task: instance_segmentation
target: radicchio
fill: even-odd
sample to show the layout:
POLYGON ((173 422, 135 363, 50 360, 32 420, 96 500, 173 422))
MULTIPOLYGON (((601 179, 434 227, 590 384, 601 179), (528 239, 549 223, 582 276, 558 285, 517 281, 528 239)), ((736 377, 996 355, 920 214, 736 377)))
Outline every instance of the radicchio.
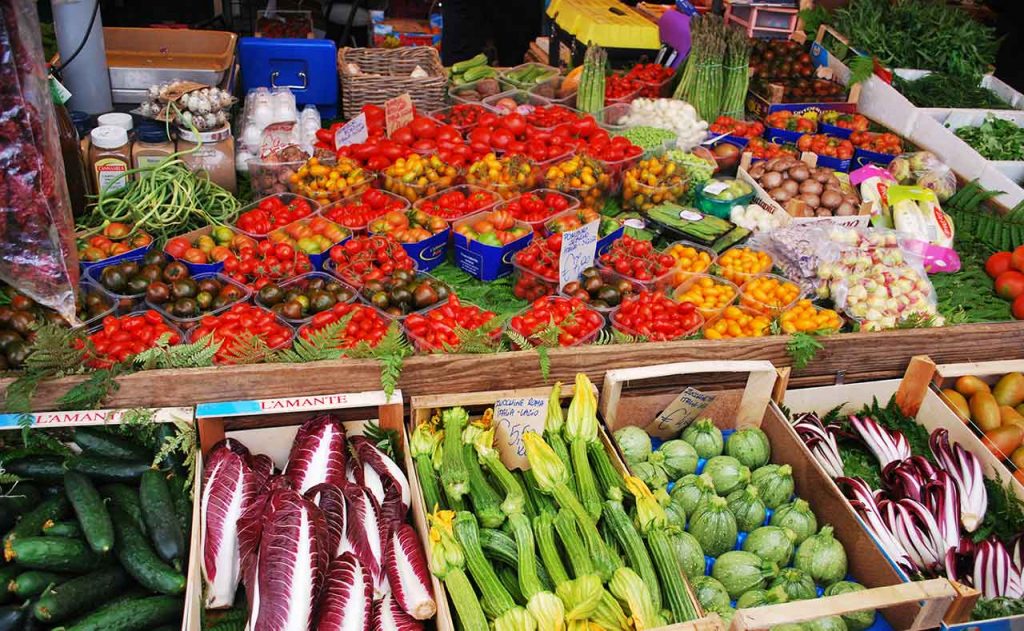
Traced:
POLYGON ((318 484, 311 488, 304 494, 306 498, 314 502, 324 514, 328 530, 329 538, 328 549, 331 553, 332 558, 339 556, 349 548, 346 534, 347 510, 345 498, 341 489, 333 484, 318 484))
POLYGON ((412 526, 405 523, 394 525, 386 543, 384 563, 387 578, 395 601, 405 613, 418 620, 426 620, 432 618, 436 612, 436 605, 434 599, 430 574, 420 540, 412 526))
POLYGON ((249 451, 242 445, 231 438, 216 445, 210 452, 203 473, 201 502, 203 553, 202 571, 207 584, 206 608, 229 608, 233 603, 241 575, 241 556, 239 538, 238 519, 253 501, 257 488, 257 477, 249 464, 249 451))
POLYGON ((324 588, 319 601, 316 627, 317 631, 367 631, 371 630, 373 589, 371 577, 361 562, 352 553, 345 553, 330 563, 324 588))
POLYGON ((272 492, 265 505, 263 515, 264 524, 260 538, 255 576, 255 589, 250 604, 250 616, 246 627, 251 631, 307 631, 313 624, 315 606, 326 576, 330 555, 325 544, 328 540, 327 527, 322 513, 314 504, 292 489, 278 488, 272 492))
POLYGON ((373 578, 374 586, 378 593, 385 591, 385 583, 383 573, 383 554, 379 514, 380 508, 372 494, 364 488, 349 484, 343 490, 346 499, 347 513, 346 533, 348 542, 354 554, 363 564, 373 578))
POLYGON ((911 457, 912 453, 909 443, 904 435, 898 431, 891 431, 882 426, 870 417, 858 417, 852 414, 849 419, 851 425, 862 441, 875 456, 882 468, 892 462, 898 462, 911 457))
POLYGON ((410 616, 399 607, 395 599, 389 594, 385 594, 384 597, 374 603, 372 631, 421 631, 424 627, 422 623, 410 616))
POLYGON ((988 501, 981 463, 975 455, 959 444, 950 444, 948 430, 939 428, 931 434, 929 444, 936 461, 949 473, 956 483, 959 493, 961 523, 968 532, 974 532, 983 521, 988 501))
POLYGON ((344 428, 340 419, 332 415, 320 415, 307 420, 299 429, 295 437, 284 474, 291 479, 296 490, 301 493, 318 484, 329 483, 341 486, 345 483, 346 451, 346 437, 344 428))
POLYGON ((838 450, 838 446, 833 425, 826 427, 814 413, 805 413, 798 416, 793 424, 793 428, 804 442, 814 457, 830 476, 836 478, 844 475, 844 466, 838 450))
POLYGON ((975 588, 982 592, 984 598, 1006 597, 1013 598, 1021 598, 1024 594, 1024 585, 1022 585, 1020 573, 1003 543, 995 538, 979 542, 976 548, 976 555, 973 575, 975 588))
MULTIPOLYGON (((357 458, 363 465, 364 474, 368 467, 380 477, 382 481, 399 489, 404 512, 410 507, 410 489, 408 481, 404 473, 399 466, 370 440, 364 436, 355 436, 349 441, 357 458)), ((385 498, 381 496, 379 500, 382 504, 385 498)))

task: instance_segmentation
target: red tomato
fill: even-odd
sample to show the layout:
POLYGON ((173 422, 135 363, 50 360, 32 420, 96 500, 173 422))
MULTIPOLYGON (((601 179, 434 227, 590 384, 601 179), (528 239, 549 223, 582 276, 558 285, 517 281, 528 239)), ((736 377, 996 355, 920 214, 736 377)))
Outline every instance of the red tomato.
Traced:
POLYGON ((1013 251, 1011 257, 1011 266, 1018 271, 1024 272, 1024 246, 1018 246, 1013 251))
MULTIPOLYGON (((1003 273, 1011 269, 1017 269, 1021 271, 1017 266, 1013 264, 1013 255, 1008 252, 997 252, 989 257, 985 264, 985 269, 987 274, 994 279, 1003 273)), ((1022 263, 1024 263, 1024 251, 1022 253, 1022 263)))
POLYGON ((1024 293, 1024 274, 1015 270, 1012 270, 1001 273, 995 280, 995 289, 997 294, 1002 298, 1008 300, 1013 300, 1024 293))
POLYGON ((1012 306, 1012 313, 1014 318, 1020 320, 1024 320, 1024 294, 1021 294, 1013 301, 1012 306))

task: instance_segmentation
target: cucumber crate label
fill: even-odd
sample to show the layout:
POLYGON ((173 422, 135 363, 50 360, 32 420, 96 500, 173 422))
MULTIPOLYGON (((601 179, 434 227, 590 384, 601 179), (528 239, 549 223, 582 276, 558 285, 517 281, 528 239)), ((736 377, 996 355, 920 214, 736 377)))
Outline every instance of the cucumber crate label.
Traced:
MULTIPOLYGON (((193 417, 193 408, 180 408, 160 408, 148 410, 113 409, 99 410, 64 411, 41 412, 31 413, 26 416, 31 419, 31 427, 55 427, 113 424, 121 424, 129 414, 148 413, 153 412, 153 422, 191 421, 193 417)), ((21 424, 22 414, 0 414, 0 428, 18 428, 21 424)))
POLYGON ((501 398, 493 405, 494 415, 492 421, 495 428, 495 441, 504 464, 510 468, 525 469, 529 468, 523 438, 527 432, 541 433, 543 431, 547 405, 546 397, 527 397, 501 398))
POLYGON ((649 434, 662 438, 674 438, 684 429, 700 417, 703 412, 715 400, 715 396, 691 387, 686 387, 652 422, 646 429, 649 434))

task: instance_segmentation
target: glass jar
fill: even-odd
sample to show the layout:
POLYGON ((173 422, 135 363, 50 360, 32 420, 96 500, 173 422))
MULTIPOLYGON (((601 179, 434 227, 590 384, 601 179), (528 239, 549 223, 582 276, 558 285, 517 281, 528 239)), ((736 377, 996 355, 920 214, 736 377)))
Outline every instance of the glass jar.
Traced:
POLYGON ((178 128, 177 151, 183 154, 179 158, 195 172, 205 173, 210 180, 230 192, 235 193, 237 189, 235 162, 234 141, 229 124, 219 129, 197 133, 185 128, 178 128))
POLYGON ((114 191, 124 187, 128 183, 126 174, 130 167, 131 158, 130 151, 130 143, 127 131, 121 127, 113 126, 98 126, 90 132, 90 150, 89 161, 95 190, 99 193, 106 191, 114 191))
POLYGON ((145 168, 155 166, 175 152, 175 143, 169 138, 167 129, 163 123, 142 124, 138 129, 137 139, 132 148, 132 161, 134 169, 145 168))

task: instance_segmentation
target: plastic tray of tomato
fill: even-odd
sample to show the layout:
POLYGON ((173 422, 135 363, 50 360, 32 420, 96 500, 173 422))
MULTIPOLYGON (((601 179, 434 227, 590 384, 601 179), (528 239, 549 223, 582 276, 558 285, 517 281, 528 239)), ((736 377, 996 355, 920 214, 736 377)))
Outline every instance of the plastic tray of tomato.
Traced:
POLYGON ((494 113, 478 104, 466 103, 457 103, 453 105, 429 112, 429 116, 442 124, 446 124, 451 125, 461 132, 465 132, 481 122, 483 115, 488 114, 493 117, 494 113))
POLYGON ((448 299, 454 292, 448 284, 426 273, 403 270, 383 279, 368 281, 359 289, 362 300, 377 310, 387 318, 403 320, 409 315, 432 307, 448 299))
POLYGON ((553 217, 565 212, 575 210, 579 205, 579 200, 572 196, 552 189, 542 188, 526 192, 497 206, 495 210, 509 212, 513 218, 530 226, 538 234, 543 231, 544 223, 553 217))
POLYGON ((421 312, 411 314, 404 320, 404 331, 418 352, 428 352, 456 350, 461 342, 457 330, 462 329, 468 331, 474 331, 491 324, 490 338, 496 343, 502 332, 500 327, 492 327, 496 314, 469 303, 462 303, 456 295, 451 294, 446 301, 421 312))
POLYGON ((492 191, 476 186, 466 184, 453 187, 415 202, 413 207, 430 215, 449 221, 456 221, 475 213, 487 210, 500 201, 499 196, 492 191))
POLYGON ((709 132, 714 135, 728 134, 728 136, 739 138, 752 138, 761 136, 765 130, 765 125, 758 121, 743 121, 724 115, 718 117, 709 127, 709 132))
POLYGON ((308 321, 316 314, 333 308, 335 304, 352 302, 358 298, 358 292, 330 274, 322 272, 312 272, 281 283, 268 283, 254 295, 255 303, 274 312, 291 324, 300 324, 308 321))
POLYGON ((704 319, 693 303, 686 302, 678 303, 659 291, 654 292, 642 291, 637 294, 623 299, 620 305, 610 316, 613 328, 632 336, 641 337, 650 341, 668 341, 687 337, 697 332, 704 323, 704 319))
POLYGON ((268 235, 267 240, 277 245, 286 244, 294 248, 297 253, 308 256, 313 268, 317 270, 321 270, 331 248, 342 244, 351 238, 351 231, 321 216, 315 216, 298 220, 282 228, 275 230, 268 235))
MULTIPOLYGON (((86 364, 92 368, 101 369, 110 367, 116 363, 123 362, 136 355, 155 346, 162 337, 169 346, 181 343, 184 337, 181 331, 169 322, 157 311, 150 309, 135 312, 120 316, 108 315, 102 319, 102 323, 88 331, 88 336, 92 349, 86 359, 86 364)), ((85 345, 82 340, 76 340, 75 347, 85 351, 85 345)))
POLYGON ((224 260, 223 274, 253 290, 258 290, 267 283, 290 278, 313 271, 313 265, 308 255, 295 251, 294 247, 287 243, 275 243, 269 240, 262 240, 241 248, 237 256, 231 256, 224 260))
POLYGON ((613 242, 608 251, 598 257, 597 263, 600 268, 608 269, 623 278, 649 291, 666 288, 674 276, 675 259, 671 256, 655 249, 651 241, 642 241, 626 235, 613 242))
POLYGON ((511 318, 507 327, 523 336, 534 346, 547 344, 545 331, 552 327, 557 331, 557 345, 564 347, 588 344, 595 339, 605 324, 605 319, 599 312, 589 307, 581 300, 556 296, 548 296, 537 300, 511 318))
POLYGON ((214 364, 233 364, 241 348, 250 343, 251 337, 259 338, 265 346, 268 353, 283 350, 291 346, 296 332, 272 311, 249 303, 237 303, 218 315, 209 315, 201 319, 198 325, 190 331, 190 340, 194 342, 211 335, 214 341, 220 341, 221 345, 214 357, 214 364))
POLYGON ((356 289, 361 288, 367 281, 378 280, 391 276, 397 271, 414 271, 417 265, 401 245, 386 235, 371 235, 351 239, 342 245, 333 247, 329 253, 329 259, 325 264, 325 270, 356 289))
POLYGON ((233 305, 248 299, 251 294, 250 290, 222 274, 213 273, 182 278, 172 282, 154 281, 147 287, 146 304, 159 312, 184 330, 190 330, 205 316, 223 312, 233 305))
POLYGON ((625 298, 635 295, 638 290, 633 283, 614 274, 608 270, 592 266, 583 270, 578 280, 566 283, 560 292, 563 296, 579 299, 592 308, 606 315, 618 307, 625 298))
POLYGON ((527 124, 531 127, 544 131, 549 131, 560 125, 566 124, 571 125, 585 115, 580 112, 563 105, 556 104, 535 106, 525 117, 527 124))
POLYGON ((125 260, 132 260, 141 258, 152 245, 153 237, 143 230, 134 230, 131 225, 119 222, 111 222, 102 228, 101 233, 77 238, 78 255, 82 269, 101 268, 109 264, 125 260))
POLYGON ((307 340, 327 328, 340 322, 344 322, 344 326, 334 338, 338 341, 338 348, 349 349, 365 344, 370 347, 376 346, 387 332, 390 321, 373 308, 359 302, 337 304, 329 310, 314 315, 312 319, 297 330, 297 336, 307 340))
POLYGON ((670 89, 675 73, 675 69, 655 63, 638 63, 627 72, 626 77, 641 85, 640 97, 650 98, 671 97, 670 89))
POLYGON ((319 204, 311 199, 294 193, 280 193, 264 198, 241 209, 239 216, 235 223, 235 228, 240 232, 254 238, 262 238, 275 229, 282 227, 302 218, 310 216, 319 209, 319 204))
POLYGON ((542 239, 536 238, 526 247, 515 254, 512 259, 513 271, 513 294, 518 298, 532 301, 542 297, 555 294, 559 289, 559 272, 562 234, 556 233, 542 239))
POLYGON ((342 226, 354 232, 360 232, 365 231, 371 221, 389 212, 396 211, 403 211, 409 207, 409 203, 405 198, 387 191, 376 189, 371 189, 361 193, 326 205, 320 212, 321 216, 342 226))

